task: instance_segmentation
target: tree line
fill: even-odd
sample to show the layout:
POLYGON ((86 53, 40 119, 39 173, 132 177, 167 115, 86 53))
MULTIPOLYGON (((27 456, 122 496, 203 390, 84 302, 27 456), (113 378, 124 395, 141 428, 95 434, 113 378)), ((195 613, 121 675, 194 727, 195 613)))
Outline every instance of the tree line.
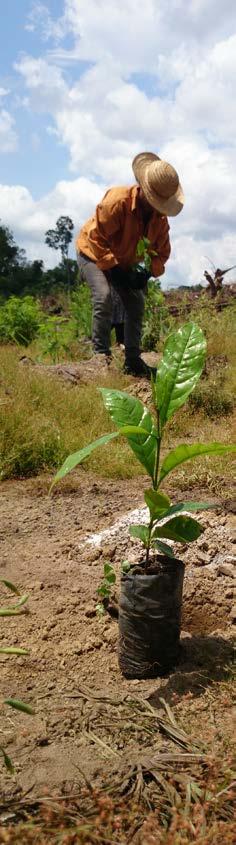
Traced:
POLYGON ((27 260, 26 252, 17 245, 11 230, 0 221, 0 298, 5 299, 12 295, 18 296, 27 295, 45 296, 54 290, 62 289, 71 290, 78 280, 78 269, 77 262, 69 258, 69 248, 73 237, 74 225, 70 217, 61 215, 56 222, 55 228, 47 230, 45 234, 45 243, 51 248, 59 251, 60 255, 59 264, 50 270, 45 269, 43 260, 35 260, 31 262, 27 260))

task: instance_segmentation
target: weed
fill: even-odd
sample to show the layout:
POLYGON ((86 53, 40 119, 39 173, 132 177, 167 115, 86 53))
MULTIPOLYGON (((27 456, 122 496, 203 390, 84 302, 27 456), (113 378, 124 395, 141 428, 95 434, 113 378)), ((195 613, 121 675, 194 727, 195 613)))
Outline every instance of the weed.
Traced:
MULTIPOLYGON (((1 361, 0 405, 0 473, 3 478, 37 475, 41 471, 56 468, 70 451, 78 447, 78 441, 82 447, 86 441, 86 432, 89 428, 95 438, 104 427, 106 416, 102 401, 93 384, 75 387, 71 387, 57 379, 34 372, 34 368, 29 368, 20 364, 17 351, 11 347, 2 347, 0 351, 1 361)), ((135 458, 128 459, 129 448, 127 444, 116 444, 109 455, 101 455, 97 458, 91 457, 89 465, 95 473, 110 477, 132 477, 141 473, 135 458)), ((115 382, 119 388, 128 383, 124 376, 116 376, 115 382)), ((104 380, 109 386, 110 378, 114 381, 114 375, 104 380)))
POLYGON ((40 307, 36 300, 30 296, 20 298, 13 296, 4 304, 0 306, 0 342, 4 343, 8 342, 15 343, 25 346, 29 345, 33 339, 37 336, 43 317, 40 307))

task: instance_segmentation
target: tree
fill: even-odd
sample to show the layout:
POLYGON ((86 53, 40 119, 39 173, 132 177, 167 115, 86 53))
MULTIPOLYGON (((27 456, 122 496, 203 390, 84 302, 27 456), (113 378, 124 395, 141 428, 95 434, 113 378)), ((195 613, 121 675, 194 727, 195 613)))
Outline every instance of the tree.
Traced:
POLYGON ((57 219, 55 229, 49 229, 45 234, 45 243, 51 248, 56 249, 60 249, 61 253, 61 258, 62 262, 66 268, 67 272, 68 290, 70 286, 70 268, 68 258, 69 246, 72 240, 73 236, 74 225, 70 217, 66 216, 62 216, 57 219))
POLYGON ((13 269, 21 263, 24 259, 25 255, 24 251, 19 249, 14 240, 13 235, 6 225, 0 224, 0 276, 6 278, 12 273, 13 269))

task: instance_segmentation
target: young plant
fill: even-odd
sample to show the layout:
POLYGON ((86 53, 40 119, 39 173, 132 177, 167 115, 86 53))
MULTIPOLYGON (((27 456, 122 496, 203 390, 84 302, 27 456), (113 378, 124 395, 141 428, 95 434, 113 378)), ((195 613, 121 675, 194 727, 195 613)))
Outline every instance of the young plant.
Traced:
POLYGON ((108 562, 104 562, 104 576, 102 581, 97 590, 97 593, 100 600, 96 606, 96 611, 98 616, 103 616, 105 613, 105 609, 111 598, 112 590, 116 582, 116 575, 113 566, 108 562))
POLYGON ((156 379, 152 381, 152 394, 154 413, 152 413, 137 399, 124 392, 102 388, 101 392, 105 406, 118 430, 99 438, 88 446, 69 456, 57 473, 53 481, 52 486, 89 456, 93 450, 120 435, 127 437, 129 445, 150 476, 151 484, 144 494, 145 501, 149 511, 149 521, 147 525, 134 525, 130 527, 131 536, 140 538, 146 550, 145 563, 145 571, 149 570, 150 550, 154 549, 165 558, 174 558, 172 547, 165 540, 169 540, 184 544, 196 540, 204 529, 196 519, 186 514, 214 506, 201 502, 186 501, 174 505, 167 494, 159 489, 169 473, 184 462, 201 455, 220 455, 229 452, 236 452, 236 445, 225 445, 218 442, 208 443, 182 444, 173 449, 162 459, 161 452, 166 423, 185 402, 199 380, 205 362, 206 350, 206 341, 202 331, 195 323, 188 322, 170 335, 165 344, 163 356, 158 369, 156 379))

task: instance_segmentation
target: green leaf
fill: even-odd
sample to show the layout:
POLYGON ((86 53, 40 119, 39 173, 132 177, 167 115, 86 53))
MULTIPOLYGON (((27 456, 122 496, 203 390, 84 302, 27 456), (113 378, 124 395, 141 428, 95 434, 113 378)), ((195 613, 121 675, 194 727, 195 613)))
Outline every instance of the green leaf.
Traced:
POLYGON ((112 440, 122 435, 124 436, 135 435, 141 441, 141 436, 148 437, 149 435, 148 431, 141 427, 130 425, 121 427, 120 430, 104 435, 80 450, 68 456, 63 464, 56 474, 50 487, 49 493, 55 484, 87 458, 88 458, 93 451, 100 446, 105 445, 112 440))
POLYGON ((106 580, 110 586, 110 584, 115 584, 116 582, 116 575, 114 571, 112 572, 111 572, 106 576, 106 580))
POLYGON ((147 545, 149 536, 149 532, 147 527, 148 526, 144 525, 135 524, 130 526, 129 531, 130 535, 139 539, 143 542, 145 546, 147 545))
POLYGON ((0 746, 0 752, 2 753, 4 761, 4 763, 8 771, 13 775, 15 770, 13 764, 10 757, 7 754, 2 746, 0 746))
POLYGON ((121 429, 128 425, 132 425, 141 430, 145 429, 145 434, 141 435, 136 433, 131 434, 128 438, 128 443, 141 464, 143 465, 153 480, 154 475, 156 447, 157 441, 157 434, 153 419, 150 413, 140 400, 133 397, 124 392, 102 388, 101 391, 103 398, 104 404, 116 426, 121 429))
POLYGON ((35 715, 35 711, 31 706, 20 700, 11 699, 7 699, 4 703, 12 707, 13 708, 30 715, 35 715))
POLYGON ((106 444, 119 435, 116 431, 108 434, 104 435, 91 443, 87 446, 68 456, 65 461, 56 474, 54 478, 50 487, 50 492, 56 483, 63 478, 77 466, 85 460, 98 447, 106 444))
POLYGON ((14 647, 0 647, 0 654, 5 654, 26 655, 30 653, 31 652, 27 649, 20 648, 14 647))
POLYGON ((187 542, 191 542, 199 537, 204 530, 204 528, 195 520, 191 517, 185 516, 177 516, 162 525, 156 528, 152 534, 152 538, 156 538, 162 537, 183 543, 187 542))
POLYGON ((110 574, 114 574, 115 575, 114 569, 112 565, 108 563, 104 563, 104 576, 107 578, 110 574))
POLYGON ((170 508, 164 512, 161 518, 165 518, 180 512, 185 511, 195 512, 204 510, 209 509, 213 509, 219 506, 219 503, 213 503, 197 502, 188 501, 180 503, 170 506, 170 508))
POLYGON ((145 501, 150 511, 152 518, 156 518, 166 512, 166 510, 170 504, 170 500, 167 495, 154 490, 151 488, 144 492, 145 501))
POLYGON ((11 582, 3 578, 1 578, 0 581, 0 583, 2 583, 10 590, 14 593, 19 596, 20 594, 20 592, 18 588, 11 582))
POLYGON ((172 471, 175 467, 190 459, 204 454, 217 455, 225 454, 231 452, 236 452, 236 445, 233 444, 225 445, 218 442, 214 442, 209 444, 203 444, 199 443, 191 445, 182 444, 177 447, 168 454, 161 467, 160 474, 160 481, 162 481, 168 473, 172 471))
POLYGON ((160 414, 160 420, 162 425, 184 404, 189 395, 195 387, 200 376, 204 365, 206 352, 206 341, 203 332, 196 324, 189 322, 170 335, 165 344, 163 356, 158 368, 156 383, 156 398, 157 404, 160 414))
POLYGON ((175 558, 174 552, 173 551, 171 547, 167 544, 159 540, 155 540, 152 544, 151 542, 152 547, 154 545, 161 553, 173 559, 175 558))
POLYGON ((109 584, 104 581, 97 589, 97 594, 105 598, 105 597, 109 597, 111 592, 109 584))

